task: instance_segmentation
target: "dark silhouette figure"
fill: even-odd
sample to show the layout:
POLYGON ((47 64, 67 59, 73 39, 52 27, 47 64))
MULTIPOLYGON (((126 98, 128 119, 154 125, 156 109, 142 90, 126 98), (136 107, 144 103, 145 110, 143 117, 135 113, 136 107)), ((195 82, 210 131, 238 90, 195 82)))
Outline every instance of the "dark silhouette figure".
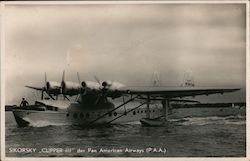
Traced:
POLYGON ((29 105, 29 103, 24 99, 26 98, 22 98, 22 103, 21 101, 20 107, 25 107, 29 105))

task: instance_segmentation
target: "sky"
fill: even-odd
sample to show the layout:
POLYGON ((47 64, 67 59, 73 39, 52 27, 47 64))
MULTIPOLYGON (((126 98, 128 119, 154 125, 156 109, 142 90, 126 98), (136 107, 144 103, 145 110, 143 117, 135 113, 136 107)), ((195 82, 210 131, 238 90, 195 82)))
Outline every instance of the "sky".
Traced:
POLYGON ((6 104, 20 101, 23 96, 35 95, 33 91, 24 87, 23 85, 44 86, 44 75, 46 71, 48 80, 61 81, 63 69, 66 73, 66 79, 77 82, 76 72, 79 72, 81 80, 94 80, 95 75, 101 80, 115 80, 130 86, 142 86, 151 85, 152 74, 156 71, 160 74, 162 86, 179 86, 182 82, 185 71, 192 71, 196 86, 235 87, 235 86, 243 88, 239 93, 222 96, 211 96, 205 100, 240 100, 245 99, 246 59, 246 20, 246 14, 245 5, 241 4, 122 4, 84 4, 82 5, 6 5, 5 12, 5 64, 6 104))

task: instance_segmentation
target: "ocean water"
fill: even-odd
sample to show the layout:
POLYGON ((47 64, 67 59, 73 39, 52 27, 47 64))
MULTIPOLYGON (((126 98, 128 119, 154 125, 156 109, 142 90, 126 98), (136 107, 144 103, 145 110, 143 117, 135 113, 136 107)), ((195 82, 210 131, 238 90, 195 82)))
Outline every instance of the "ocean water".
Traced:
POLYGON ((245 116, 234 115, 228 116, 219 116, 191 117, 171 119, 168 127, 144 127, 138 122, 127 124, 113 125, 106 127, 84 128, 69 126, 43 126, 42 124, 37 126, 21 128, 17 127, 12 112, 6 112, 6 147, 5 149, 7 157, 212 157, 216 156, 221 157, 246 157, 246 120, 245 116))

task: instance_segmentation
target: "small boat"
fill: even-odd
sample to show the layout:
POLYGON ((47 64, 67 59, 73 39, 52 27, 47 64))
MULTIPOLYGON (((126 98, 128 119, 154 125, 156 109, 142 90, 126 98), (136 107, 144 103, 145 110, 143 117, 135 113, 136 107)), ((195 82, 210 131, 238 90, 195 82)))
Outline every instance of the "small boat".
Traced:
POLYGON ((154 119, 148 118, 144 118, 139 121, 141 122, 142 126, 155 127, 168 126, 168 121, 165 119, 161 117, 159 118, 154 119))

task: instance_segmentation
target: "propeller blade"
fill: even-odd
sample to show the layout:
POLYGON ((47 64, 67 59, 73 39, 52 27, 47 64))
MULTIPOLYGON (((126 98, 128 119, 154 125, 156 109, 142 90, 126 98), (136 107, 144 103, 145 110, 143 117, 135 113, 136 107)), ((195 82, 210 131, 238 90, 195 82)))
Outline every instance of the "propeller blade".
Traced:
POLYGON ((77 75, 78 83, 81 84, 79 73, 77 71, 77 75))
POLYGON ((63 70, 62 80, 64 83, 65 77, 65 70, 63 70))
POLYGON ((42 101, 44 97, 44 90, 42 90, 41 99, 42 101))
POLYGON ((47 86, 48 82, 47 79, 47 75, 45 71, 45 80, 44 91, 47 92, 48 90, 47 86))
POLYGON ((60 89, 60 93, 63 94, 64 92, 65 78, 65 70, 63 70, 62 79, 60 89))
POLYGON ((97 77, 98 76, 94 76, 95 79, 100 86, 101 86, 101 82, 100 81, 97 77))
POLYGON ((45 86, 47 82, 47 76, 45 71, 45 86))

